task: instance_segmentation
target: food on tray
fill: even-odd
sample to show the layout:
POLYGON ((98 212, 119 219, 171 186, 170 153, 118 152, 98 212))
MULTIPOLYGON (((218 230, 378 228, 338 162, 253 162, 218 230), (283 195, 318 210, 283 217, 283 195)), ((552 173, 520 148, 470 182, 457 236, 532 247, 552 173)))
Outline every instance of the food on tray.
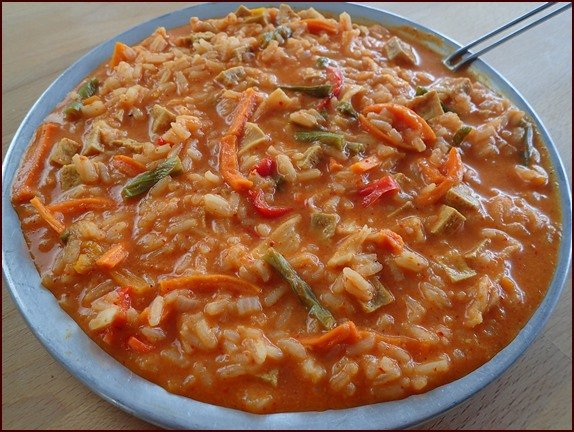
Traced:
POLYGON ((14 181, 12 199, 43 284, 95 342, 131 370, 173 392, 206 402, 258 413, 335 409, 403 398, 458 379, 490 359, 516 336, 543 298, 553 273, 561 230, 557 190, 549 159, 535 128, 524 113, 469 75, 449 73, 425 44, 379 25, 356 25, 348 14, 328 18, 312 8, 296 12, 284 4, 278 8, 240 9, 220 19, 190 19, 189 25, 173 30, 159 29, 135 47, 118 42, 108 62, 89 75, 40 125, 14 181))

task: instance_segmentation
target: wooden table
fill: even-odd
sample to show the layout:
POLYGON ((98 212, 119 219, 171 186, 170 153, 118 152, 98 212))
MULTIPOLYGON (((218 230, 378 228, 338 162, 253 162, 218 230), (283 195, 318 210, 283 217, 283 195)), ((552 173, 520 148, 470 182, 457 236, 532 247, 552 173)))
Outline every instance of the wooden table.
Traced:
MULTIPOLYGON (((16 129, 33 103, 52 81, 75 60, 99 43, 143 21, 186 6, 180 3, 128 4, 81 3, 77 4, 4 3, 2 7, 3 49, 2 66, 2 150, 4 155, 16 129)), ((467 401, 448 413, 423 425, 427 429, 462 428, 486 429, 501 428, 572 428, 572 280, 570 275, 559 304, 542 334, 519 361, 498 380, 467 401)), ((4 286, 2 296, 2 428, 77 429, 149 429, 153 426, 125 413, 99 398, 56 363, 29 331, 4 286)), ((556 17, 485 56, 486 60, 507 78, 528 100, 543 120, 558 147, 571 180, 572 110, 572 15, 570 11, 556 17)), ((533 8, 531 3, 481 3, 467 4, 425 3, 371 3, 371 5, 403 15, 464 43, 533 8)))

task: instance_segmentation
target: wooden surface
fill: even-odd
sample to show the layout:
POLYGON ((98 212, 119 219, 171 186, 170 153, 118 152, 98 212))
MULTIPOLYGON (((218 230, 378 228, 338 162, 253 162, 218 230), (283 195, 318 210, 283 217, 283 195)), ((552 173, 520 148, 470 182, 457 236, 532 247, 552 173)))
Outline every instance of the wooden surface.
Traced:
MULTIPOLYGON (((126 4, 82 3, 76 4, 2 3, 2 150, 4 154, 16 129, 36 99, 63 70, 94 46, 143 21, 186 6, 182 3, 126 4)), ((510 428, 572 429, 572 279, 570 274, 559 304, 542 334, 519 360, 498 380, 470 399, 446 414, 421 426, 428 429, 469 428, 477 429, 510 428)), ((2 299, 2 428, 75 429, 148 429, 154 427, 125 413, 99 398, 56 363, 30 332, 3 285, 2 299)), ((508 79, 527 99, 542 119, 559 148, 571 182, 572 110, 572 16, 571 9, 488 54, 484 58, 508 79)), ((533 4, 507 3, 426 4, 370 3, 430 27, 463 43, 533 8, 533 4)))

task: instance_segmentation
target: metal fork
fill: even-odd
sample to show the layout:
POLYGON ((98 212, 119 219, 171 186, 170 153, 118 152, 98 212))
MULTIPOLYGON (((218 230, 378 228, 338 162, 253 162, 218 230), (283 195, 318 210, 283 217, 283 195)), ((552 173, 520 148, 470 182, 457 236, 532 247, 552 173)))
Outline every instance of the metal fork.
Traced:
POLYGON ((553 2, 548 2, 527 13, 483 36, 473 41, 457 50, 443 60, 443 64, 450 70, 455 71, 467 64, 473 61, 481 55, 489 51, 508 40, 568 9, 572 7, 572 3, 563 6, 519 29, 486 46, 486 47, 475 53, 469 52, 469 49, 493 37, 519 23, 535 15, 552 6, 558 4, 553 2))

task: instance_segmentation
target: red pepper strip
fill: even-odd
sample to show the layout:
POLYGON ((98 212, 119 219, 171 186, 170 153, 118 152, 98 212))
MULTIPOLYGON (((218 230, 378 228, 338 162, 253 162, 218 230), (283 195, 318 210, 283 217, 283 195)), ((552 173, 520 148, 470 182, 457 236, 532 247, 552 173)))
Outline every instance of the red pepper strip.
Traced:
POLYGON ((131 298, 130 296, 132 288, 128 286, 118 290, 119 299, 116 303, 123 311, 127 311, 131 306, 131 298))
POLYGON ((166 144, 166 142, 162 137, 158 137, 156 141, 156 144, 161 146, 162 145, 166 144))
POLYGON ((375 202, 386 193, 391 192, 397 191, 401 188, 399 186, 393 178, 389 176, 386 176, 368 185, 364 188, 359 190, 358 193, 359 195, 364 197, 362 201, 363 206, 367 207, 371 205, 375 202))
POLYGON ((248 196, 250 201, 253 205, 257 213, 261 216, 267 218, 274 218, 282 216, 288 213, 292 210, 291 208, 281 207, 272 207, 267 204, 264 199, 264 194, 262 190, 248 190, 248 196))
POLYGON ((275 174, 276 172, 276 163, 273 159, 265 158, 260 161, 256 166, 255 164, 255 170, 259 175, 263 177, 267 177, 275 174))
POLYGON ((332 86, 332 96, 338 97, 340 93, 343 84, 344 78, 342 73, 340 69, 330 66, 326 66, 326 72, 327 78, 330 82, 332 86))
POLYGON ((329 65, 326 69, 327 78, 330 83, 332 87, 331 94, 318 103, 317 108, 319 110, 325 109, 330 100, 333 96, 338 98, 343 84, 344 78, 342 73, 340 69, 330 66, 329 65))

